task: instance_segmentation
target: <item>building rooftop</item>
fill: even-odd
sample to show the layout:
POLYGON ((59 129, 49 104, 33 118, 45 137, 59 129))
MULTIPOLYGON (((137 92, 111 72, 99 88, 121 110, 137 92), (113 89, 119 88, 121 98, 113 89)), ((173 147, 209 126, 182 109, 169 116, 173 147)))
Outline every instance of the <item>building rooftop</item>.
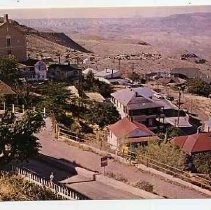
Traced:
POLYGON ((144 96, 146 98, 150 99, 157 104, 163 107, 165 108, 163 109, 176 109, 176 110, 179 108, 170 101, 166 99, 161 95, 159 94, 155 91, 148 87, 139 87, 137 88, 133 88, 135 92, 136 92, 140 95, 144 96))
POLYGON ((5 83, 0 80, 0 95, 15 95, 16 94, 12 89, 12 88, 5 83))
POLYGON ((63 71, 67 71, 78 70, 82 70, 75 64, 61 64, 57 63, 59 64, 52 64, 49 66, 49 70, 50 68, 54 68, 58 67, 63 71))
POLYGON ((111 94, 112 96, 113 97, 119 101, 119 102, 125 106, 129 106, 130 109, 141 109, 150 108, 163 107, 163 104, 160 104, 152 100, 152 96, 157 92, 155 92, 149 88, 145 87, 140 87, 136 88, 127 88, 120 90, 116 91, 116 92, 111 94))
POLYGON ((209 133, 202 133, 189 135, 185 136, 181 136, 173 138, 170 142, 178 146, 185 152, 188 154, 190 154, 200 152, 211 151, 211 132, 207 132, 209 133))
POLYGON ((126 117, 113 124, 108 126, 108 128, 118 139, 122 138, 122 143, 133 142, 137 142, 148 141, 149 139, 152 140, 151 138, 145 138, 148 137, 155 137, 155 134, 151 131, 144 125, 135 121, 131 121, 126 117))
POLYGON ((192 126, 189 122, 189 117, 187 116, 182 116, 184 117, 179 117, 179 124, 178 121, 178 117, 166 117, 164 118, 164 122, 165 124, 169 124, 173 126, 181 128, 185 128, 192 127, 192 126))
POLYGON ((119 73, 119 70, 109 69, 105 69, 105 70, 97 72, 95 76, 98 77, 104 77, 109 76, 113 74, 119 73))

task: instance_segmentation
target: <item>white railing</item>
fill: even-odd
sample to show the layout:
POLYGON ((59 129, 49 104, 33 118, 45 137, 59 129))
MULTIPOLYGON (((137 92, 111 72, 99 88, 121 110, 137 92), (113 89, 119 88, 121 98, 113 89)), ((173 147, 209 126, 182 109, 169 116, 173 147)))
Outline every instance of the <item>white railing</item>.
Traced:
POLYGON ((32 172, 26 169, 18 167, 12 166, 12 171, 16 172, 17 173, 25 179, 30 182, 42 187, 45 187, 50 190, 57 196, 62 199, 67 200, 89 200, 89 198, 74 190, 60 185, 54 183, 50 181, 40 177, 32 172))

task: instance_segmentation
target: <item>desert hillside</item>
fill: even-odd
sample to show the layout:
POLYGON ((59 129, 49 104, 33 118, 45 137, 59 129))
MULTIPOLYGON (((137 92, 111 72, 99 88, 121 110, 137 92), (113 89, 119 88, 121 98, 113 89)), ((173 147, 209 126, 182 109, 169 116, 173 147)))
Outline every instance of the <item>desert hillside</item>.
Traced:
POLYGON ((31 19, 19 20, 21 24, 47 31, 58 31, 67 34, 84 48, 94 53, 92 55, 84 53, 81 59, 92 56, 92 61, 87 66, 100 70, 107 67, 112 68, 119 68, 119 63, 117 58, 121 55, 130 59, 121 59, 120 71, 127 72, 133 70, 143 73, 151 71, 164 71, 179 67, 191 67, 198 68, 206 74, 211 75, 211 68, 210 64, 211 58, 211 39, 209 34, 211 34, 211 13, 190 13, 188 14, 178 14, 165 17, 135 18, 96 18, 52 19, 31 19), (204 60, 204 63, 198 63, 193 59, 188 59, 180 60, 183 55, 188 56, 193 55, 200 59, 204 60))

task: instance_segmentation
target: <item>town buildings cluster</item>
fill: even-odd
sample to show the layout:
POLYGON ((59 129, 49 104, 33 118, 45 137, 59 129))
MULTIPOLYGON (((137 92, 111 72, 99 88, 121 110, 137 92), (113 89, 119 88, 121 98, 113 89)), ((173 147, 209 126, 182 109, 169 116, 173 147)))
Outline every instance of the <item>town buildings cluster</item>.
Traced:
MULTIPOLYGON (((73 80, 80 79, 81 75, 86 75, 91 72, 93 73, 95 78, 108 84, 113 85, 122 85, 121 88, 111 94, 110 102, 116 107, 121 117, 121 120, 111 125, 108 125, 108 135, 107 139, 112 149, 116 150, 124 144, 129 144, 133 146, 140 144, 147 144, 148 141, 159 139, 157 133, 161 131, 165 133, 167 128, 171 127, 179 129, 181 137, 177 137, 171 142, 180 146, 183 150, 189 154, 195 152, 207 151, 211 150, 211 125, 210 121, 204 123, 204 130, 205 134, 197 133, 197 128, 192 125, 190 121, 190 117, 188 113, 180 109, 180 104, 176 105, 166 96, 145 85, 139 85, 139 87, 134 87, 132 82, 128 79, 123 77, 120 71, 115 69, 105 69, 101 71, 97 71, 89 68, 82 71, 82 68, 77 65, 68 63, 46 63, 42 57, 36 60, 32 59, 27 56, 27 46, 25 34, 8 19, 8 15, 5 15, 0 25, 0 56, 15 56, 19 64, 18 68, 27 82, 37 82, 49 80, 62 81, 73 80)), ((154 73, 146 74, 145 77, 157 81, 161 84, 167 85, 172 84, 176 86, 182 85, 186 78, 190 78, 199 77, 206 81, 209 79, 197 69, 187 69, 175 68, 170 73, 163 75, 160 73, 154 73)), ((12 89, 2 82, 0 82, 0 95, 16 94, 12 89)), ((105 100, 102 96, 91 93, 88 96, 103 103, 105 100)))

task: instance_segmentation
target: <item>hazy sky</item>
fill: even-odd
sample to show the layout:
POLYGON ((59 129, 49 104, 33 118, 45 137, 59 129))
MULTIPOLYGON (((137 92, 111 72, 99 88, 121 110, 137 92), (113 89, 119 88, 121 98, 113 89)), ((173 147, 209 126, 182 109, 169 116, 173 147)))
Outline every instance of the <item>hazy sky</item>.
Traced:
POLYGON ((55 8, 76 7, 111 7, 130 6, 173 6, 194 5, 209 5, 211 4, 211 0, 0 0, 0 9, 6 9, 27 8, 55 8))

